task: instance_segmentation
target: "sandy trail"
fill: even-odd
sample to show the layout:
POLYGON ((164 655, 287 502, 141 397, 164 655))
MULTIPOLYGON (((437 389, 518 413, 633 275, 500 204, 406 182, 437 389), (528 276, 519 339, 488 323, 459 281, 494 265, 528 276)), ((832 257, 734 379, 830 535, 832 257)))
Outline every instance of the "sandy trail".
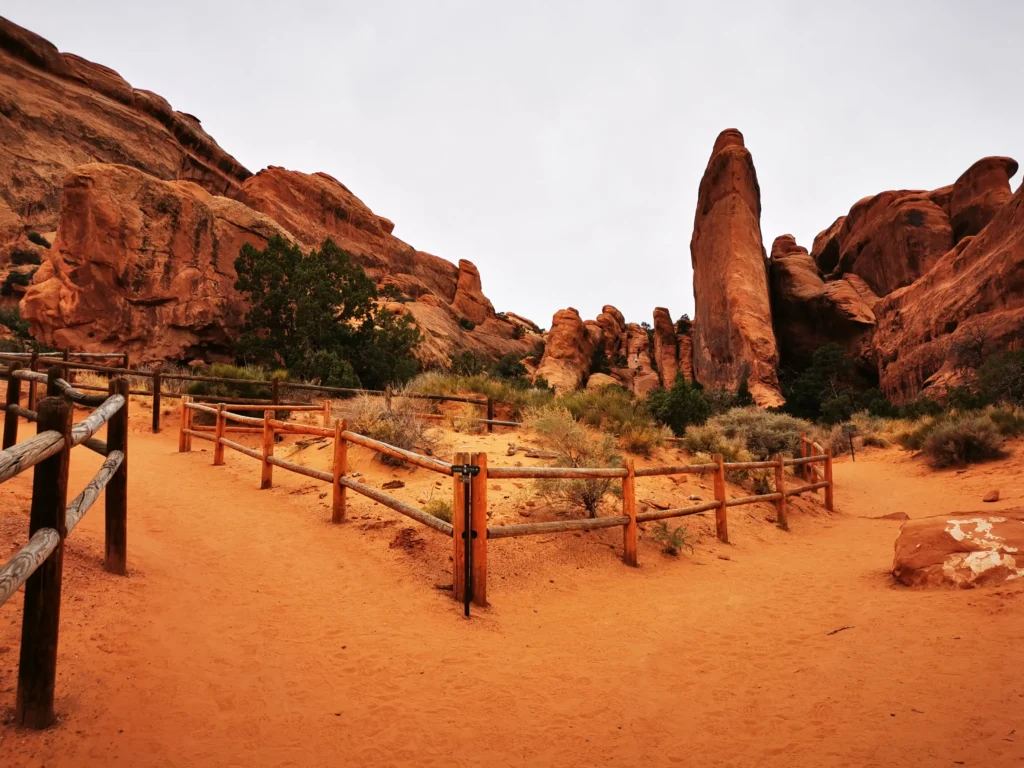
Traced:
MULTIPOLYGON (((420 528, 421 546, 400 546, 402 523, 379 530, 359 517, 381 507, 355 507, 353 523, 331 527, 321 485, 278 471, 279 488, 258 491, 258 463, 228 451, 228 467, 211 467, 209 451, 177 455, 174 435, 132 435, 128 579, 102 572, 102 506, 93 510, 68 541, 58 684, 59 727, 38 734, 0 725, 0 764, 33 766, 606 765, 797 766, 1007 766, 1024 764, 1024 676, 1018 663, 1024 635, 1020 586, 964 592, 921 592, 893 588, 887 574, 898 523, 858 518, 902 509, 913 515, 980 508, 978 488, 1001 482, 1006 505, 1021 504, 1020 455, 999 467, 929 477, 894 451, 876 452, 836 467, 839 515, 793 514, 790 535, 756 522, 729 546, 702 542, 694 555, 672 559, 642 543, 639 570, 621 565, 616 535, 543 537, 493 543, 491 607, 466 622, 440 584, 449 582, 445 541, 420 528)), ((13 707, 21 608, 19 597, 0 609, 0 708, 13 707)), ((2 489, 10 531, 23 531, 28 481, 22 477, 2 489)), ((80 487, 99 464, 96 457, 73 462, 72 488, 80 487)))

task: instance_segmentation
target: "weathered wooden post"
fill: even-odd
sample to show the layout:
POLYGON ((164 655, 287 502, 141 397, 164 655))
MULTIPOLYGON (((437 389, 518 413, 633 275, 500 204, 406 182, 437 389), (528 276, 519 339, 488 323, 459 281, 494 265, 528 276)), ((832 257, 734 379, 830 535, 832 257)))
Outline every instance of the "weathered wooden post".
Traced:
POLYGON ((347 474, 347 441, 342 434, 347 431, 347 420, 343 419, 335 423, 333 467, 332 516, 332 523, 338 524, 344 521, 346 510, 346 488, 340 483, 339 479, 347 474))
POLYGON ((777 525, 783 530, 788 530, 787 505, 785 486, 783 458, 781 454, 776 454, 774 459, 777 463, 774 470, 775 474, 775 491, 782 496, 776 500, 777 525))
POLYGON ((273 378, 271 383, 272 391, 272 405, 278 405, 280 401, 279 398, 279 378, 273 378))
POLYGON ((472 602, 482 607, 487 605, 487 455, 481 452, 472 454, 471 463, 479 467, 479 472, 471 479, 471 527, 474 534, 470 537, 472 549, 472 602))
POLYGON ((714 478, 714 487, 715 499, 720 503, 716 510, 716 530, 718 539, 724 543, 728 543, 727 508, 726 503, 727 499, 724 464, 724 458, 722 454, 717 454, 712 458, 717 466, 714 478))
POLYGON ((274 430, 271 422, 277 412, 268 409, 264 411, 264 416, 262 450, 261 489, 268 489, 272 488, 272 474, 273 466, 268 459, 273 456, 274 450, 274 430))
MULTIPOLYGON (((452 560, 453 574, 453 597, 460 602, 465 600, 465 545, 466 541, 465 532, 465 499, 463 485, 459 475, 453 475, 452 523, 453 527, 453 556, 452 560)), ((470 454, 465 452, 458 452, 453 459, 453 465, 464 465, 469 463, 470 454)))
POLYGON ((152 425, 152 433, 156 434, 160 432, 161 410, 161 392, 162 382, 161 369, 157 368, 153 373, 152 382, 153 402, 152 425))
POLYGON ((216 424, 214 434, 213 466, 219 466, 224 464, 224 447, 222 440, 224 433, 226 419, 224 414, 225 410, 225 406, 222 402, 217 405, 216 424))
POLYGON ((183 395, 180 402, 179 440, 178 447, 178 452, 184 452, 188 451, 185 431, 187 428, 187 420, 189 396, 183 395))
POLYGON ((624 560, 627 565, 638 566, 637 542, 638 532, 636 517, 635 478, 635 461, 630 457, 625 463, 627 474, 622 483, 622 501, 623 515, 629 517, 629 521, 624 527, 624 560))
MULTIPOLYGON (((28 402, 27 406, 28 410, 35 411, 36 409, 37 396, 36 385, 34 381, 28 381, 28 402)), ((38 369, 38 343, 33 341, 33 347, 31 352, 30 365, 30 371, 35 373, 38 369)))
POLYGON ((57 397, 62 396, 62 392, 56 381, 61 378, 62 370, 59 366, 51 366, 47 371, 47 378, 46 397, 57 397))
POLYGON ((70 382, 71 380, 70 368, 66 365, 70 360, 70 352, 68 347, 63 347, 62 358, 65 364, 62 375, 64 379, 70 382))
POLYGON ((492 434, 494 425, 490 422, 494 420, 494 405, 492 397, 488 396, 486 404, 486 417, 489 423, 487 425, 487 431, 492 434))
MULTIPOLYGON (((809 455, 807 443, 806 433, 800 433, 801 457, 805 458, 809 455)), ((805 482, 807 481, 810 476, 809 468, 807 464, 801 464, 799 473, 805 482)))
POLYGON ((108 482, 105 491, 105 571, 124 576, 127 572, 127 491, 128 469, 129 398, 130 384, 128 378, 117 378, 109 382, 109 395, 120 394, 124 399, 124 406, 110 417, 107 426, 107 442, 108 454, 113 451, 121 451, 124 457, 119 467, 108 482))
POLYGON ((827 510, 832 511, 834 506, 833 471, 833 455, 832 446, 830 445, 825 448, 825 462, 824 479, 827 484, 825 487, 825 506, 827 510))
POLYGON ((123 354, 123 369, 129 369, 130 365, 130 359, 129 352, 125 351, 123 354))
POLYGON ((329 397, 326 397, 323 403, 323 426, 326 427, 330 426, 331 410, 331 401, 329 397))
POLYGON ((4 425, 2 447, 5 450, 17 444, 19 417, 15 409, 20 406, 21 388, 21 380, 13 374, 21 368, 21 364, 16 362, 11 364, 10 371, 7 380, 6 405, 4 417, 4 425))
POLYGON ((61 540, 54 551, 26 582, 25 589, 15 719, 18 725, 36 729, 47 728, 54 720, 54 701, 62 578, 63 543, 66 534, 66 513, 68 470, 71 447, 72 405, 61 398, 45 398, 39 403, 38 433, 57 431, 63 435, 64 445, 61 451, 36 465, 34 469, 29 536, 46 527, 58 531, 61 540))

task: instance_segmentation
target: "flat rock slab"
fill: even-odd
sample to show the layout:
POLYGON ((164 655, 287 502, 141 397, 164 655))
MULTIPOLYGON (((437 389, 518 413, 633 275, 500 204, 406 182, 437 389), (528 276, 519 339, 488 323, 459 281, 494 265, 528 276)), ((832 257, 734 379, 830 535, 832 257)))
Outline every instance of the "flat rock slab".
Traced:
POLYGON ((979 512, 940 516, 909 521, 902 526, 895 544, 893 575, 902 584, 921 587, 950 586, 964 588, 1002 583, 1024 577, 1024 507, 992 514, 979 512))

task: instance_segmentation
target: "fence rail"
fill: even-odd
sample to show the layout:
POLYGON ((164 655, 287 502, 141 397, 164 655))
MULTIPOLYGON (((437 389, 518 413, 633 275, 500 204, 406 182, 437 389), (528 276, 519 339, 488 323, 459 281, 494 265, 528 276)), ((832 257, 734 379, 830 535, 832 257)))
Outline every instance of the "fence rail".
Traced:
POLYGON ((347 491, 359 493, 448 537, 453 541, 453 593, 456 598, 486 605, 487 540, 542 534, 623 527, 623 558, 628 565, 637 565, 638 524, 714 512, 718 539, 728 544, 728 508, 755 503, 774 503, 778 527, 788 530, 787 499, 811 491, 826 488, 826 507, 832 510, 832 451, 825 449, 796 458, 784 458, 781 454, 764 461, 726 463, 721 455, 715 455, 713 463, 637 468, 631 458, 621 467, 488 467, 486 453, 457 453, 454 464, 385 443, 350 431, 346 420, 335 421, 333 427, 302 424, 276 418, 273 408, 264 409, 263 419, 231 413, 231 405, 223 402, 214 407, 193 403, 186 397, 182 404, 179 451, 190 452, 192 436, 214 443, 214 465, 224 464, 224 448, 229 448, 261 462, 261 488, 273 488, 273 468, 276 467, 332 484, 332 523, 341 523, 345 519, 347 491), (599 478, 622 480, 622 515, 495 526, 487 525, 487 480, 528 478, 590 479, 599 478), (439 519, 418 508, 348 476, 348 444, 353 444, 453 478, 452 523, 439 519), (636 512, 636 478, 698 473, 714 475, 714 499, 684 507, 636 512), (333 466, 330 472, 307 467, 273 456, 276 437, 281 434, 308 435, 334 438, 333 466), (773 469, 775 489, 771 492, 729 499, 726 492, 726 472, 755 469, 773 469), (785 467, 793 467, 801 478, 817 464, 824 464, 827 480, 786 487, 785 467), (233 430, 262 435, 261 449, 249 448, 224 436, 233 430), (217 424, 200 429, 192 423, 195 412, 214 416, 217 424), (464 482, 470 484, 469 507, 459 486, 464 482), (229 428, 228 421, 241 422, 248 427, 229 428))
POLYGON ((33 473, 28 543, 0 568, 0 606, 21 587, 25 587, 15 715, 17 724, 41 730, 53 723, 64 541, 105 490, 105 570, 122 576, 127 572, 127 482, 128 380, 111 380, 107 397, 100 401, 79 391, 61 377, 62 367, 52 367, 47 374, 19 370, 16 363, 7 376, 7 400, 4 410, 3 449, 0 453, 0 484, 30 468, 33 473), (99 470, 76 497, 68 502, 68 475, 72 448, 84 444, 106 456, 99 470), (39 382, 47 385, 47 396, 38 402, 38 411, 20 407, 21 383, 25 380, 33 388, 39 382), (37 423, 37 435, 18 444, 18 420, 23 417, 37 423), (80 422, 72 424, 75 404, 96 404, 95 410, 80 422), (93 436, 106 425, 107 441, 96 440, 93 436))

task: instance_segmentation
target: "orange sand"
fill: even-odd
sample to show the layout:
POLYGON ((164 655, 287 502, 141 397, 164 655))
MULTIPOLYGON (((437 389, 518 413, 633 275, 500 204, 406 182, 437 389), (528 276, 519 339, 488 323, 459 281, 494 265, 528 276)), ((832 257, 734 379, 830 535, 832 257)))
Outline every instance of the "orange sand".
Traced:
MULTIPOLYGON (((817 502, 802 501, 792 510, 788 535, 767 524, 771 505, 730 509, 731 546, 708 537, 711 520, 688 523, 701 536, 695 554, 668 558, 645 535, 638 570, 621 564, 621 531, 494 541, 489 549, 491 606, 465 621, 443 585, 450 584, 447 540, 363 498, 353 499, 347 525, 330 526, 328 486, 274 469, 278 488, 258 491, 259 463, 228 450, 226 467, 211 467, 211 445, 196 440, 193 454, 176 454, 176 423, 158 437, 144 432, 149 413, 136 408, 130 449, 129 578, 112 577, 102 571, 102 504, 97 504, 68 541, 57 688, 60 725, 41 734, 12 728, 21 615, 20 594, 0 610, 0 765, 7 766, 540 766, 1012 766, 1024 762, 1023 584, 975 591, 921 592, 894 587, 888 574, 898 523, 860 518, 900 510, 913 516, 1024 504, 1024 448, 998 464, 935 474, 898 451, 874 451, 836 464, 838 514, 826 515, 817 502), (980 496, 999 486, 1004 502, 982 506, 980 496)), ((0 487, 0 559, 26 541, 28 475, 0 487)), ((395 475, 408 483, 396 496, 416 502, 446 478, 384 467, 353 451, 354 468, 376 486, 395 475)), ((500 522, 521 521, 513 508, 529 494, 506 480, 491 496, 500 522)), ((94 473, 100 458, 78 448, 72 464, 73 493, 94 473)), ((508 435, 457 438, 459 442, 503 456, 508 435)), ((671 496, 673 486, 640 483, 638 497, 671 496)), ((308 463, 326 464, 330 451, 312 445, 301 452, 308 463)), ((693 479, 677 493, 706 493, 693 479)))

